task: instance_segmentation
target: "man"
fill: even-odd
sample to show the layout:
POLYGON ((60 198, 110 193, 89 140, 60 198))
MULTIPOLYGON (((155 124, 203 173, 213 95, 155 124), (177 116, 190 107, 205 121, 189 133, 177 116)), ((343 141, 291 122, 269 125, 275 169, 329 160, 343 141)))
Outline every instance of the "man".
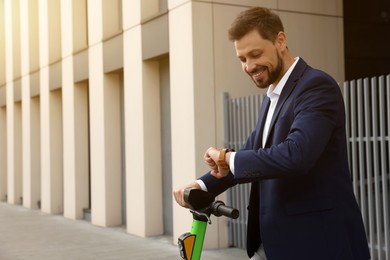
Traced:
POLYGON ((366 260, 370 258, 365 232, 360 211, 353 192, 347 157, 344 105, 340 90, 336 82, 324 72, 311 68, 300 58, 294 58, 287 47, 287 38, 280 18, 268 9, 256 7, 240 13, 229 30, 229 37, 234 43, 237 56, 241 62, 243 69, 260 89, 268 88, 267 96, 263 102, 256 127, 241 150, 236 152, 224 149, 218 150, 212 147, 206 151, 204 158, 211 170, 195 182, 174 191, 175 200, 182 206, 187 206, 183 199, 183 192, 186 187, 202 188, 216 195, 237 184, 252 182, 248 218, 247 251, 250 259, 289 260, 366 260))

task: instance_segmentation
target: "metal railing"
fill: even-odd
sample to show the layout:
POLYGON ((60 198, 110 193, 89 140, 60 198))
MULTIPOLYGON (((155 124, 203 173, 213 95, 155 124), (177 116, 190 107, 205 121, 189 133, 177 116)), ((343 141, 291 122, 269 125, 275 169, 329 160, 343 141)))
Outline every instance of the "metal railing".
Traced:
MULTIPOLYGON (((346 129, 348 141, 348 154, 354 190, 358 203, 361 209, 372 259, 377 260, 390 260, 390 214, 389 210, 390 194, 390 75, 386 76, 355 80, 342 84, 341 88, 344 97, 346 112, 346 129)), ((255 127, 259 110, 264 94, 237 98, 230 98, 226 92, 224 96, 225 126, 225 146, 239 150, 255 127)), ((240 219, 229 221, 229 241, 232 246, 244 248, 246 239, 247 212, 246 208, 249 200, 249 184, 235 186, 229 190, 228 195, 229 204, 239 209, 241 214, 240 219)))

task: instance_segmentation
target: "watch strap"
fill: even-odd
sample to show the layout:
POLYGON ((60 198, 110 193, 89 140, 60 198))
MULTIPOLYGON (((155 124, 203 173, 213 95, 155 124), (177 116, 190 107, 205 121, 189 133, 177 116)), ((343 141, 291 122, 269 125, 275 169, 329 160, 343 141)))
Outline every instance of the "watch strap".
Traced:
POLYGON ((217 164, 220 168, 225 170, 229 169, 229 166, 227 162, 226 161, 226 153, 229 152, 234 151, 231 149, 225 148, 221 150, 220 150, 219 154, 219 158, 217 164))

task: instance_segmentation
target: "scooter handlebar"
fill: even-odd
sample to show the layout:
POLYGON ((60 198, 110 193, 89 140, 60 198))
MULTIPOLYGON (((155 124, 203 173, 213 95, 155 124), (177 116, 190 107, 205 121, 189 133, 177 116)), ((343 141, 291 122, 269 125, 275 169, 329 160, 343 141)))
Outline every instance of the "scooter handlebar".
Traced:
POLYGON ((218 217, 223 215, 224 216, 234 219, 237 219, 239 216, 239 212, 237 209, 227 206, 221 201, 214 201, 213 204, 211 208, 212 214, 218 217))

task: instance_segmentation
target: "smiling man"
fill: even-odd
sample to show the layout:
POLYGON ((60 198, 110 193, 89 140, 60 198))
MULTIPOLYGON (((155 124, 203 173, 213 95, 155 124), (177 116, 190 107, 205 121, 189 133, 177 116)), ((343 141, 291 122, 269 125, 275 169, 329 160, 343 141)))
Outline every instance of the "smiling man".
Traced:
POLYGON ((236 152, 226 149, 209 148, 204 155, 204 160, 210 166, 210 171, 190 185, 183 186, 174 191, 175 200, 182 206, 187 206, 183 199, 184 188, 191 187, 206 190, 216 195, 237 184, 252 182, 248 214, 247 251, 250 259, 287 260, 370 260, 367 241, 360 211, 353 192, 347 157, 344 103, 339 87, 333 78, 321 71, 312 68, 301 58, 292 56, 287 46, 287 38, 280 18, 268 9, 257 7, 241 12, 229 29, 229 37, 234 43, 236 53, 244 71, 260 89, 268 88, 267 94, 261 106, 257 125, 242 148, 236 152))

